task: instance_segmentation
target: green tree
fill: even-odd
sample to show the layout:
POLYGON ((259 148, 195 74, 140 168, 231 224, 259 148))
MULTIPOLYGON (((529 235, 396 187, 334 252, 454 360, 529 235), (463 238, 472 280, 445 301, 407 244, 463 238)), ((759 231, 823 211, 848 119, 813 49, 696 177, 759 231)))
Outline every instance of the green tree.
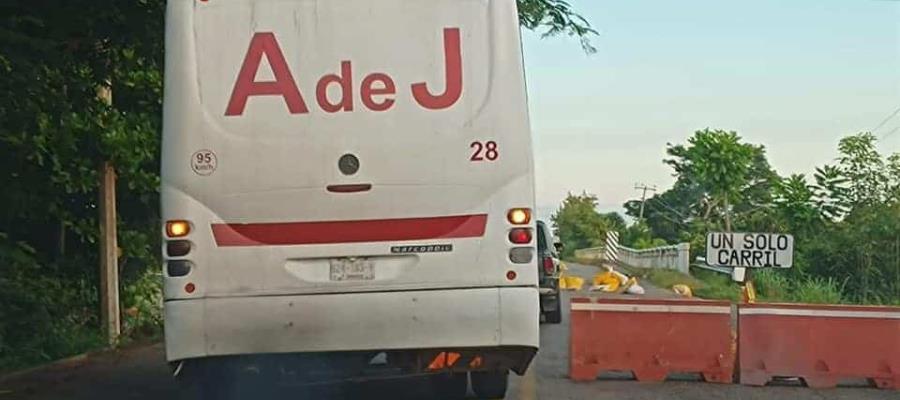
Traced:
POLYGON ((749 212, 766 203, 765 199, 769 194, 768 187, 776 176, 768 165, 763 147, 742 143, 736 132, 706 129, 697 132, 689 139, 687 145, 668 145, 667 154, 671 157, 664 162, 674 169, 677 180, 688 186, 695 186, 700 193, 699 205, 703 210, 699 217, 708 222, 712 218, 721 218, 726 231, 732 231, 732 218, 735 211, 749 212), (754 201, 757 197, 762 197, 762 201, 754 201))
POLYGON ((849 197, 852 206, 856 207, 880 203, 886 196, 889 183, 888 173, 884 161, 875 146, 877 139, 873 134, 866 132, 846 137, 840 140, 838 147, 840 155, 838 159, 838 167, 848 183, 849 197))
POLYGON ((804 232, 809 232, 821 226, 822 216, 815 198, 815 191, 813 186, 808 184, 805 176, 801 174, 795 174, 780 180, 774 187, 774 197, 775 209, 780 220, 784 222, 784 231, 795 233, 804 232))
POLYGON ((622 235, 621 241, 624 246, 636 249, 646 249, 656 247, 666 246, 668 243, 663 239, 653 237, 653 232, 647 224, 641 221, 638 221, 626 228, 622 235))
POLYGON ((574 254, 575 250, 599 246, 605 242, 605 234, 614 226, 614 222, 597 212, 597 197, 589 194, 575 195, 569 193, 559 209, 550 217, 555 226, 555 233, 560 239, 564 246, 564 256, 569 257, 574 254))
POLYGON ((590 42, 591 37, 597 34, 586 19, 574 11, 568 2, 563 0, 517 0, 519 12, 519 19, 522 26, 528 29, 541 32, 544 38, 562 34, 577 38, 586 52, 591 53, 597 52, 590 42))
POLYGON ((812 186, 815 196, 815 202, 818 209, 823 218, 830 221, 836 221, 844 217, 849 211, 851 203, 850 198, 850 194, 847 184, 849 180, 838 167, 827 165, 817 167, 814 176, 816 184, 812 186))
MULTIPOLYGON (((679 180, 672 188, 647 199, 645 206, 643 223, 652 231, 654 236, 672 243, 684 240, 684 232, 690 225, 690 221, 694 220, 697 213, 696 203, 702 195, 700 188, 695 184, 679 180)), ((632 200, 625 203, 626 214, 637 219, 640 211, 640 200, 632 200)))
POLYGON ((888 200, 894 202, 900 201, 900 153, 895 153, 888 157, 887 169, 888 185, 888 200))
MULTIPOLYGON (((0 175, 0 256, 0 269, 0 334, 7 347, 0 346, 0 367, 41 361, 84 350, 97 333, 97 214, 98 168, 103 161, 111 161, 119 172, 118 202, 122 276, 127 293, 134 282, 158 267, 158 167, 162 85, 163 1, 129 1, 99 0, 60 2, 7 1, 0 4, 0 69, 5 77, 0 82, 0 168, 5 172, 0 175), (111 89, 114 97, 111 106, 98 99, 98 89, 111 89), (40 336, 17 334, 23 325, 30 327, 22 332, 41 332, 40 336)), ((134 300, 125 295, 123 307, 135 307, 134 300)), ((124 326, 129 329, 133 321, 126 316, 124 326)))
POLYGON ((627 226, 625 219, 617 212, 609 212, 600 214, 600 218, 604 220, 604 225, 613 231, 621 232, 625 230, 627 226))

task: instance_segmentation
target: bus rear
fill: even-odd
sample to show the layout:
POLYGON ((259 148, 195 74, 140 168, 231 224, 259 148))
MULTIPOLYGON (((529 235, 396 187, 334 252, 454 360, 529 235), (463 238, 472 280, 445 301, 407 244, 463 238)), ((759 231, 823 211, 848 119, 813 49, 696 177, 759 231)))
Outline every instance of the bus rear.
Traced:
POLYGON ((533 218, 533 164, 515 0, 342 0, 172 0, 168 1, 162 176, 162 205, 165 269, 166 356, 179 370, 203 367, 236 374, 270 368, 285 372, 305 356, 341 360, 339 372, 358 374, 378 359, 400 374, 441 374, 444 386, 468 372, 488 393, 510 369, 523 374, 538 346, 538 301, 533 218))

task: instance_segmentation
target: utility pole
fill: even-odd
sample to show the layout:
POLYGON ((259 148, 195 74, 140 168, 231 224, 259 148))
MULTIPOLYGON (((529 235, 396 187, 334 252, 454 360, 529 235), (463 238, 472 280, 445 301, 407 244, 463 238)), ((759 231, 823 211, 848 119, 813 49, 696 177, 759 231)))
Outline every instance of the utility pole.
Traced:
MULTIPOLYGON (((111 162, 107 161, 100 166, 99 172, 100 180, 99 190, 100 258, 100 272, 101 316, 102 331, 109 345, 113 346, 117 343, 120 333, 119 287, 118 268, 117 223, 116 198, 116 172, 111 162)), ((105 86, 99 87, 97 91, 98 98, 108 105, 112 105, 112 92, 111 85, 108 81, 105 86)))
POLYGON ((643 220, 646 198, 648 190, 654 192, 657 190, 656 186, 648 186, 645 184, 639 184, 634 185, 636 190, 642 190, 640 210, 639 213, 639 220, 643 220))

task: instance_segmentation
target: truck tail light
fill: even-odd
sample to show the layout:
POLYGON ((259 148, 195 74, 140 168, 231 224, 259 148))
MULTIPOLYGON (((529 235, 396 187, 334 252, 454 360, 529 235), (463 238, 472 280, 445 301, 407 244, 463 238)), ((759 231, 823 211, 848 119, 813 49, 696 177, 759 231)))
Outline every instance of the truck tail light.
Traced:
POLYGON ((527 208, 514 208, 509 210, 507 217, 508 221, 512 224, 517 225, 524 225, 528 224, 531 220, 531 210, 527 208))
POLYGON ((544 257, 543 260, 543 268, 545 272, 547 275, 551 275, 555 273, 555 266, 552 258, 550 257, 544 257))
POLYGON ((530 228, 514 228, 509 233, 509 239, 511 243, 518 244, 527 244, 531 243, 532 239, 532 233, 530 228))

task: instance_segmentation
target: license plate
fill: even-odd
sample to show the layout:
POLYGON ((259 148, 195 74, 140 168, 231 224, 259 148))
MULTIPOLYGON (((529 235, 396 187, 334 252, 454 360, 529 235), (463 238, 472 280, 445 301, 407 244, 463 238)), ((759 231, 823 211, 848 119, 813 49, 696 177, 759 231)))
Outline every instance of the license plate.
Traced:
POLYGON ((332 259, 330 262, 330 281, 357 281, 374 280, 374 267, 372 261, 367 259, 332 259))

